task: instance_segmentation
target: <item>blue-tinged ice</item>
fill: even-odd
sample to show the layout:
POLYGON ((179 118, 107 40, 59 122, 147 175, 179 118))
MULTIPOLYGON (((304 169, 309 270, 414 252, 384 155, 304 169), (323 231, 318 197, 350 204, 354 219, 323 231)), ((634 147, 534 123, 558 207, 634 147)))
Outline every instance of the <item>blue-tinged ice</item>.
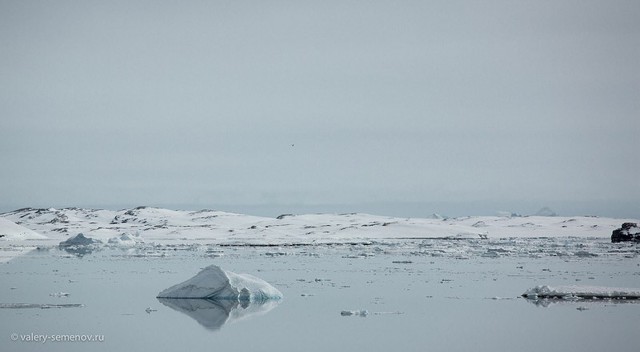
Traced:
POLYGON ((181 283, 164 290, 158 294, 157 298, 186 299, 204 299, 216 301, 224 301, 228 300, 242 302, 263 302, 269 300, 280 300, 283 296, 280 291, 265 281, 249 274, 238 274, 224 270, 214 264, 205 268, 192 278, 181 283))
POLYGON ((265 281, 261 279, 248 274, 238 274, 223 270, 219 266, 212 265, 205 268, 192 278, 179 284, 173 286, 159 293, 157 297, 162 304, 187 315, 209 330, 218 330, 223 325, 229 322, 241 320, 264 314, 277 306, 283 296, 281 292, 265 281))

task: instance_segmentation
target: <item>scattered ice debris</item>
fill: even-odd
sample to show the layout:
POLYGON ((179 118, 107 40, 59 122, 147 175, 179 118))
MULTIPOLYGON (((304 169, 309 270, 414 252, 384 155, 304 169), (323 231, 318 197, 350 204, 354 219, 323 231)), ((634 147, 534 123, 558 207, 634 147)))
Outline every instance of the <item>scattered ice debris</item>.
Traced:
POLYGON ((238 274, 228 271, 223 270, 214 264, 205 268, 195 276, 188 280, 164 290, 158 294, 157 298, 169 298, 178 299, 197 298, 208 299, 217 301, 222 300, 227 300, 243 302, 261 302, 269 300, 278 300, 283 297, 282 293, 270 284, 263 280, 248 274, 238 274))
POLYGON ((0 309, 17 309, 38 308, 42 309, 57 308, 71 308, 84 307, 84 304, 43 304, 21 303, 0 303, 0 309))
POLYGON ((592 257, 596 257, 599 255, 592 253, 591 253, 587 251, 579 251, 574 253, 575 256, 585 258, 592 257))
POLYGON ((69 297, 70 295, 70 293, 64 292, 57 292, 53 293, 50 293, 49 296, 56 297, 69 297))
POLYGON ((553 287, 545 285, 532 287, 523 293, 522 297, 535 300, 542 299, 578 300, 583 299, 605 299, 628 300, 635 300, 640 299, 640 289, 634 288, 620 288, 608 287, 586 286, 555 286, 553 287))
POLYGON ((363 253, 345 255, 341 258, 355 259, 366 258, 375 257, 376 254, 375 253, 365 252, 361 252, 363 253))
POLYGON ((264 256, 275 257, 281 256, 285 256, 288 254, 285 252, 280 251, 276 252, 269 252, 263 253, 266 255, 264 256))
POLYGON ((400 315, 404 314, 404 312, 396 311, 392 312, 374 312, 371 314, 376 315, 400 315))
POLYGON ((352 316, 367 317, 369 314, 370 313, 366 310, 353 310, 355 311, 348 310, 344 310, 342 311, 341 312, 341 316, 352 316))
POLYGON ((500 256, 497 252, 490 249, 486 249, 488 250, 486 252, 481 254, 482 257, 489 258, 499 258, 500 256))
POLYGON ((109 238, 107 242, 109 246, 124 247, 133 247, 139 244, 144 242, 140 237, 139 233, 133 234, 124 233, 119 236, 110 238, 109 238))

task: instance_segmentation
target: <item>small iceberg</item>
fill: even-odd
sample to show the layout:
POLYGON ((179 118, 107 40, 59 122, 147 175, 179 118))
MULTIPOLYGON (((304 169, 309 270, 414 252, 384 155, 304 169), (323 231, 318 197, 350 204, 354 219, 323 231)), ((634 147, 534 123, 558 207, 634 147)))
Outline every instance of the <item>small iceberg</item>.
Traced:
POLYGON ((186 299, 207 299, 217 301, 260 302, 271 300, 280 300, 283 296, 281 292, 264 280, 248 274, 238 274, 228 271, 223 270, 214 264, 205 268, 192 278, 188 280, 164 290, 158 294, 157 298, 186 299))
POLYGON ((164 290, 158 294, 157 298, 164 305, 188 315, 209 330, 218 330, 226 323, 264 314, 277 306, 283 297, 282 293, 264 280, 248 274, 238 274, 224 270, 214 264, 205 268, 192 278, 188 280, 164 290))
POLYGON ((551 286, 543 285, 531 288, 522 294, 522 297, 533 300, 547 299, 568 300, 599 300, 603 299, 616 300, 640 300, 640 289, 632 288, 599 287, 597 286, 551 286))
POLYGON ((83 233, 79 233, 79 234, 73 237, 59 243, 59 249, 62 249, 70 253, 80 256, 82 256, 86 254, 90 254, 93 250, 97 249, 102 243, 101 241, 86 237, 85 237, 83 233))
POLYGON ((64 241, 60 242, 59 247, 85 246, 88 246, 93 244, 97 244, 101 243, 100 241, 92 239, 92 238, 85 237, 83 233, 79 233, 79 234, 75 236, 64 241))

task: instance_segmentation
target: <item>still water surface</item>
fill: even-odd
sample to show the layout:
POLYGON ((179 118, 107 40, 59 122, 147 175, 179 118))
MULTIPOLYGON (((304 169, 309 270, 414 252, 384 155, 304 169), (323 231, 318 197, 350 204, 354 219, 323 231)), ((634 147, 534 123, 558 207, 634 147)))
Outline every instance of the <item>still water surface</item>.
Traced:
POLYGON ((395 349, 406 351, 636 351, 639 341, 640 304, 608 301, 538 304, 518 297, 528 288, 540 284, 640 287, 640 260, 632 248, 621 254, 610 244, 598 242, 589 246, 600 248, 599 255, 515 255, 509 251, 495 250, 499 255, 438 255, 420 250, 425 246, 409 242, 395 245, 294 247, 278 248, 228 247, 211 250, 197 249, 147 252, 116 250, 102 250, 81 257, 54 249, 34 252, 0 265, 0 324, 0 351, 166 351, 185 350, 230 351, 241 350, 264 351, 387 351, 395 349), (161 290, 191 277, 212 263, 227 270, 255 275, 272 284, 284 294, 284 300, 266 306, 230 307, 208 302, 163 302, 155 298, 161 290), (79 335, 101 336, 104 341, 66 342, 23 340, 36 335, 79 335), (61 305, 65 308, 6 308, 17 303, 61 305), (344 315, 343 311, 368 312, 364 314, 344 315))

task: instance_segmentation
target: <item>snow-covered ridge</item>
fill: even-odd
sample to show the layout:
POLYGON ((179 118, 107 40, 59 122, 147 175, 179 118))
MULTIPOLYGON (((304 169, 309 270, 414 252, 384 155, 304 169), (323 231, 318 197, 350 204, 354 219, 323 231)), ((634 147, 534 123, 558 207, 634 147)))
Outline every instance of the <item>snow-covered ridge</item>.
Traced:
POLYGON ((370 240, 411 238, 482 238, 535 237, 565 237, 569 236, 607 238, 624 222, 640 222, 634 219, 617 219, 593 217, 507 216, 478 216, 454 218, 398 218, 356 213, 350 214, 326 214, 284 215, 274 218, 251 216, 211 210, 189 211, 144 207, 116 211, 74 208, 56 209, 39 209, 27 208, 0 214, 0 234, 12 233, 0 238, 0 246, 6 240, 17 241, 29 239, 44 239, 38 235, 46 236, 50 244, 57 244, 81 233, 86 237, 97 240, 107 245, 134 244, 148 242, 243 244, 314 244, 356 242, 370 240), (26 230, 16 231, 16 226, 26 230))

